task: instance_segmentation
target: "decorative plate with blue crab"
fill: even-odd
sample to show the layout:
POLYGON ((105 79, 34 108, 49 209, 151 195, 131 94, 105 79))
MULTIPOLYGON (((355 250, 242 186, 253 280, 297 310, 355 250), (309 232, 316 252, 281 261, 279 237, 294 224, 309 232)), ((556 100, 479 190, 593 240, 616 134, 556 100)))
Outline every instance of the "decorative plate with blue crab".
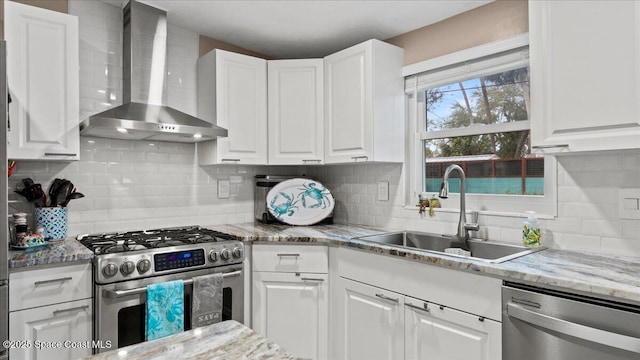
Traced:
POLYGON ((316 180, 299 178, 294 178, 279 183, 270 190, 266 198, 268 211, 278 220, 287 224, 294 225, 310 225, 320 222, 332 213, 335 203, 333 196, 325 186, 316 180))

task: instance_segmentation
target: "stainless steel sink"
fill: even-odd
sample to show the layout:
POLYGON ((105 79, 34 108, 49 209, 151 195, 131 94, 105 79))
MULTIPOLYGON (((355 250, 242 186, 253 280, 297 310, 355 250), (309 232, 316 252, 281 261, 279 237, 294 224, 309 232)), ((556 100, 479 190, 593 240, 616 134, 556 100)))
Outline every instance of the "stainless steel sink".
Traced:
POLYGON ((472 259, 492 263, 500 263, 546 249, 543 247, 533 248, 505 243, 475 239, 469 239, 466 244, 453 236, 419 232, 406 231, 356 237, 352 239, 418 250, 451 256, 472 259), (471 256, 467 256, 445 253, 446 248, 462 248, 471 252, 471 256))

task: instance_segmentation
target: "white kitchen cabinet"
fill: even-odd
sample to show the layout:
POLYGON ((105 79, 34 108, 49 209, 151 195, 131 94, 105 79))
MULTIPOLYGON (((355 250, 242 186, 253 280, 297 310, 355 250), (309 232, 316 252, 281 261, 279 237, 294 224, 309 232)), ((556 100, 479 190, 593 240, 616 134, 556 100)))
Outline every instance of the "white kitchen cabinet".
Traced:
POLYGON ((13 348, 8 351, 12 360, 21 359, 75 359, 91 355, 92 351, 91 345, 93 326, 91 263, 51 267, 9 273, 10 290, 9 295, 9 339, 31 344, 31 348, 13 348), (36 341, 61 344, 60 348, 39 350, 35 348, 36 341), (70 343, 65 344, 65 340, 79 346, 74 346, 70 343))
POLYGON ((334 359, 349 359, 353 360, 364 359, 372 360, 377 359, 383 360, 404 359, 404 337, 403 331, 404 303, 403 296, 399 294, 343 278, 338 278, 335 297, 337 306, 331 310, 337 312, 331 316, 338 321, 332 323, 333 346, 332 353, 334 359))
POLYGON ((332 324, 334 337, 334 357, 338 359, 405 359, 409 360, 430 359, 469 360, 494 360, 501 359, 501 324, 496 321, 402 295, 388 290, 343 278, 338 278, 336 290, 336 306, 331 310, 337 312, 333 318, 339 320, 332 324))
POLYGON ((323 59, 302 59, 300 60, 276 60, 268 61, 268 129, 269 165, 304 165, 323 164, 324 160, 323 76, 323 59))
POLYGON ((253 277, 253 326, 256 331, 279 345, 298 358, 311 359, 327 359, 328 337, 328 274, 304 273, 254 272, 253 277))
POLYGON ((403 49, 377 40, 370 40, 328 56, 324 58, 325 114, 325 163, 342 163, 367 161, 388 162, 402 162, 404 158, 404 99, 402 69, 403 63, 403 49))
POLYGON ((12 312, 9 315, 9 329, 10 339, 24 341, 31 345, 29 349, 13 348, 9 350, 10 359, 15 360, 77 359, 91 355, 92 351, 91 345, 92 335, 92 303, 91 298, 75 301, 12 312), (35 347, 36 342, 54 344, 55 348, 39 349, 35 347), (71 346, 71 341, 76 346, 71 346))
POLYGON ((10 125, 8 133, 7 157, 11 159, 79 160, 79 37, 77 17, 10 1, 5 1, 5 38, 7 42, 7 74, 8 88, 12 101, 9 105, 10 125))
POLYGON ((405 297, 404 323, 405 351, 405 360, 429 359, 470 360, 490 360, 501 359, 501 324, 495 321, 416 299, 405 297))
POLYGON ((640 29, 640 3, 636 1, 529 1, 529 14, 532 145, 548 153, 563 153, 640 148, 640 29))
POLYGON ((223 164, 240 164, 263 165, 267 164, 267 71, 266 60, 216 49, 201 57, 197 62, 198 84, 198 116, 228 130, 228 137, 197 143, 198 160, 200 165, 223 164))
POLYGON ((445 359, 449 360, 468 359, 500 360, 502 356, 501 311, 501 280, 440 267, 423 264, 392 256, 381 255, 347 248, 330 248, 329 259, 331 279, 330 320, 330 346, 332 359, 445 359))
POLYGON ((298 358, 311 359, 328 359, 329 286, 328 269, 328 254, 326 246, 306 245, 259 245, 253 245, 252 254, 253 276, 252 285, 252 324, 254 330, 278 344, 298 358))

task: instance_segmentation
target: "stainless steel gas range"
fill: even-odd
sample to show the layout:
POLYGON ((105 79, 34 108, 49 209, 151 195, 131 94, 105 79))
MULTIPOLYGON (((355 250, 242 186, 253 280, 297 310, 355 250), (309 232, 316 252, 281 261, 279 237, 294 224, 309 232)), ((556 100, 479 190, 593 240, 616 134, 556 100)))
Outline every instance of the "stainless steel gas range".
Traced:
POLYGON ((184 330, 191 330, 192 277, 215 273, 223 273, 223 302, 222 321, 231 319, 244 322, 244 275, 243 271, 244 245, 224 234, 196 226, 191 227, 159 229, 154 230, 79 236, 78 240, 94 252, 93 270, 94 274, 94 339, 103 343, 111 342, 110 349, 98 349, 98 352, 110 350, 145 341, 146 285, 175 280, 184 280, 184 330))

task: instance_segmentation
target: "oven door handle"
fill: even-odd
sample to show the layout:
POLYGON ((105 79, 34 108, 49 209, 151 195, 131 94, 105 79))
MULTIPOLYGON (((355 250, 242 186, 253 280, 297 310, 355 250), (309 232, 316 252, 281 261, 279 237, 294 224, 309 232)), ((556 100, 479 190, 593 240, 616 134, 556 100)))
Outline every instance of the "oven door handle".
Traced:
MULTIPOLYGON (((138 295, 146 292, 148 287, 141 287, 137 288, 122 290, 103 290, 103 295, 104 297, 113 299, 126 296, 134 295, 138 295)), ((223 278, 228 278, 242 275, 242 270, 237 270, 239 271, 235 271, 223 274, 223 278)), ((189 285, 193 283, 193 278, 189 279, 183 280, 183 285, 189 285)))

